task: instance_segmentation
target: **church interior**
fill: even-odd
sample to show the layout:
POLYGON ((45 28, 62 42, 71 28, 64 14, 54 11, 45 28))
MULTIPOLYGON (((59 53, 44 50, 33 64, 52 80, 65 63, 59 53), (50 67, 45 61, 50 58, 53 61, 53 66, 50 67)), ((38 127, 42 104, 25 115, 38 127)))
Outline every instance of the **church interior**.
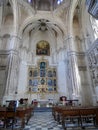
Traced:
MULTIPOLYGON (((82 126, 82 117, 80 113, 82 108, 86 108, 86 112, 90 110, 94 112, 89 114, 89 116, 92 115, 94 125, 98 126, 98 61, 98 0, 0 0, 0 117, 1 121, 0 123, 1 127, 3 122, 4 130, 9 129, 7 128, 8 120, 8 106, 13 104, 14 108, 14 114, 18 112, 17 116, 11 116, 12 121, 12 125, 11 129, 14 129, 15 118, 18 117, 22 119, 22 125, 21 123, 22 130, 67 130, 67 127, 65 125, 66 111, 65 109, 69 108, 68 111, 74 107, 78 114, 71 116, 72 121, 74 116, 76 121, 76 115, 78 115, 78 122, 77 124, 82 126), (43 122, 47 121, 48 122, 54 120, 59 123, 58 127, 47 128, 38 127, 37 129, 38 123, 35 129, 32 125, 40 118, 41 119, 43 117, 43 122), (38 114, 34 116, 34 108, 40 110, 44 107, 43 112, 35 112, 38 114), (24 117, 26 117, 28 123, 31 127, 24 125, 24 117), (43 113, 48 110, 52 113, 51 118, 48 111, 47 114, 43 113), (29 118, 32 119, 29 123, 29 118), (47 119, 44 117, 48 115, 47 119), (24 113, 24 108, 26 109, 24 113)), ((74 130, 82 130, 78 127, 74 130)), ((95 127, 91 129, 98 130, 98 128, 95 127)))

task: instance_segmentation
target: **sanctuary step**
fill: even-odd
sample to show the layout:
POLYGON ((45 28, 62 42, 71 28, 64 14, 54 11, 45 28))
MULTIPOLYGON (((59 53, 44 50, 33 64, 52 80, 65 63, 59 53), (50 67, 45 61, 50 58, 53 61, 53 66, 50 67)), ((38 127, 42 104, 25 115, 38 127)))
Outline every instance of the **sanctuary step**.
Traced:
POLYGON ((34 112, 52 112, 52 108, 50 107, 35 107, 34 110, 34 112))

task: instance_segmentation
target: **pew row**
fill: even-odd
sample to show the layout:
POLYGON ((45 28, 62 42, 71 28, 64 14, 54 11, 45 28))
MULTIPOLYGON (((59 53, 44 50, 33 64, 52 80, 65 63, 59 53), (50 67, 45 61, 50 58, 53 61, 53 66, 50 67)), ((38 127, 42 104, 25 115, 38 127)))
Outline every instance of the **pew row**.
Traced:
POLYGON ((4 123, 3 122, 3 127, 7 128, 9 124, 9 120, 11 119, 12 120, 12 124, 10 125, 12 125, 12 129, 13 129, 13 125, 14 125, 16 120, 20 119, 21 121, 21 128, 24 128, 25 127, 25 123, 29 123, 28 122, 33 112, 33 107, 18 107, 15 111, 13 110, 8 110, 8 109, 4 107, 0 107, 0 121, 1 119, 4 123))
POLYGON ((79 127, 83 128, 87 126, 89 126, 90 122, 93 122, 92 125, 93 123, 93 126, 97 127, 98 125, 98 107, 90 107, 86 108, 78 107, 70 107, 58 106, 54 106, 52 109, 52 115, 53 115, 55 120, 60 124, 62 124, 62 125, 64 129, 65 130, 66 130, 67 127, 79 127))

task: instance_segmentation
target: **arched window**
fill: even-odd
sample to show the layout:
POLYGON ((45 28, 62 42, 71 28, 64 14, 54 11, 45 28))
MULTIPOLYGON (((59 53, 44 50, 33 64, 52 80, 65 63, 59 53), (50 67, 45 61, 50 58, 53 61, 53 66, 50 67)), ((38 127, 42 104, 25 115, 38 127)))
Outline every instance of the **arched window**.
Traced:
POLYGON ((57 0, 57 3, 58 5, 62 3, 64 1, 62 0, 57 0))

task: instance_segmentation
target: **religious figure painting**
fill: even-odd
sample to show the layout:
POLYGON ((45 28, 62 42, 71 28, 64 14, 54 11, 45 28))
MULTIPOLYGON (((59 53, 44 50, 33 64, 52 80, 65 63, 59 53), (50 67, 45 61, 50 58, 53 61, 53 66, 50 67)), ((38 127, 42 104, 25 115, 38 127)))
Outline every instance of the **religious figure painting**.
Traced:
POLYGON ((42 86, 43 85, 45 84, 45 79, 43 77, 40 82, 42 86))
POLYGON ((52 71, 50 69, 48 72, 48 77, 52 77, 52 71))
POLYGON ((40 77, 45 77, 46 73, 45 75, 45 70, 40 70, 40 77))
POLYGON ((32 84, 32 86, 38 86, 38 79, 33 79, 32 84))
POLYGON ((46 62, 40 62, 40 69, 45 69, 46 67, 46 62))
POLYGON ((29 82, 29 86, 32 86, 32 80, 30 78, 29 82))
POLYGON ((37 77, 38 76, 38 72, 35 68, 35 70, 33 70, 33 77, 37 77))
POLYGON ((52 79, 48 79, 47 84, 49 85, 47 86, 52 86, 53 84, 52 83, 52 79))
POLYGON ((43 40, 39 42, 38 41, 36 48, 36 54, 39 55, 45 55, 49 56, 50 54, 50 46, 48 42, 43 40))
POLYGON ((50 93, 55 91, 56 93, 57 91, 57 86, 56 75, 57 71, 56 73, 56 67, 52 66, 50 66, 48 60, 42 58, 38 60, 37 65, 38 66, 32 66, 31 68, 31 65, 28 69, 28 85, 29 91, 31 91, 35 93, 40 92, 44 92, 44 89, 47 94, 47 92, 51 92, 50 93))

